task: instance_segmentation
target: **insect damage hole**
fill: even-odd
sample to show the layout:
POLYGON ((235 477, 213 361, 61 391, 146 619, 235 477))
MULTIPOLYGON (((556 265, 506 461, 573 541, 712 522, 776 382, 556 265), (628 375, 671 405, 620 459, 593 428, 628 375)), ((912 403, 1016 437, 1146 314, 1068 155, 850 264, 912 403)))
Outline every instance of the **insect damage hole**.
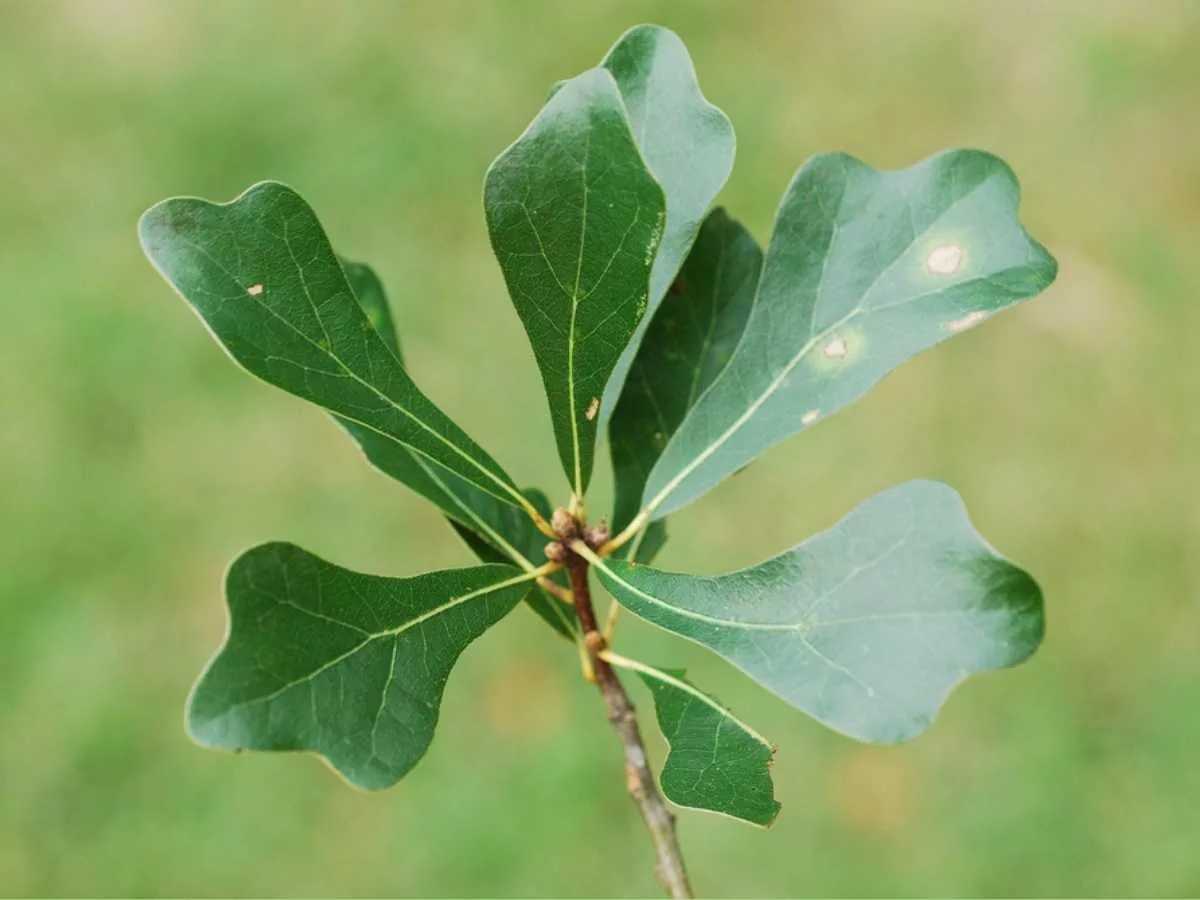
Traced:
POLYGON ((261 295, 264 291, 264 286, 260 282, 247 288, 247 293, 249 296, 256 297, 261 295))

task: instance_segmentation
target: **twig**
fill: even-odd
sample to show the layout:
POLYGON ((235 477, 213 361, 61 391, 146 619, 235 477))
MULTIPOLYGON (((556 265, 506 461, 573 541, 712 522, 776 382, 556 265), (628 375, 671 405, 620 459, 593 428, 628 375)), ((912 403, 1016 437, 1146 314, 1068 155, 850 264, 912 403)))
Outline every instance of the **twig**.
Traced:
POLYGON ((673 899, 693 897, 675 830, 675 819, 659 793, 640 732, 634 707, 611 665, 600 656, 606 649, 606 640, 597 628, 596 615, 590 594, 588 561, 573 551, 566 558, 576 611, 581 625, 595 680, 606 706, 609 720, 621 740, 626 762, 626 786, 640 813, 654 844, 657 857, 656 876, 673 899))

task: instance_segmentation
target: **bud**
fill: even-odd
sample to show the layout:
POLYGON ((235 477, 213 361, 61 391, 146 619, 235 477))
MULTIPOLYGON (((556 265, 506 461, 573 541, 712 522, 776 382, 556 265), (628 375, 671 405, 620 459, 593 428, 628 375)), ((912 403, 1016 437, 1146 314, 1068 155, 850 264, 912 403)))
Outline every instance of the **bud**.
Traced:
POLYGON ((606 522, 602 521, 587 529, 584 536, 585 542, 593 549, 597 549, 607 542, 611 535, 610 529, 606 522))
POLYGON ((565 544, 574 539, 577 535, 575 518, 564 509, 560 507, 553 514, 551 521, 551 526, 553 530, 565 544))
POLYGON ((549 561, 561 564, 566 563, 567 554, 567 550, 559 541, 552 541, 547 543, 544 549, 545 556, 549 561))

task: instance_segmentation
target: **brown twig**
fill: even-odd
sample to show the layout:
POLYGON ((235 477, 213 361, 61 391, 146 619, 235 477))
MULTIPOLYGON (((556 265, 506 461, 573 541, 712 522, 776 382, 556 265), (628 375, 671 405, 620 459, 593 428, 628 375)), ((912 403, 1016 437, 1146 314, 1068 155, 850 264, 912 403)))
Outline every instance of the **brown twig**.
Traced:
POLYGON ((606 650, 607 642, 597 627, 596 615, 590 594, 588 561, 575 552, 566 551, 566 564, 570 577, 573 598, 597 685, 605 703, 609 720, 621 740, 625 757, 627 790, 637 806, 653 842, 657 856, 656 876, 673 899, 693 897, 675 830, 675 819, 662 798, 649 763, 632 702, 611 665, 598 655, 606 650))

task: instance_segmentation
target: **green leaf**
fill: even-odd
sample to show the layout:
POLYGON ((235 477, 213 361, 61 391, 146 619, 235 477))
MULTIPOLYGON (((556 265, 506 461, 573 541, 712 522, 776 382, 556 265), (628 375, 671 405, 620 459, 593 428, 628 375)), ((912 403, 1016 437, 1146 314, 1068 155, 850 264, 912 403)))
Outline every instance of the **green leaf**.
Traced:
POLYGON ((731 173, 735 151, 735 135, 729 119, 702 95, 691 58, 682 40, 670 30, 656 25, 639 25, 626 32, 610 50, 601 64, 611 72, 626 107, 637 145, 651 172, 662 187, 666 198, 666 222, 650 281, 648 309, 620 359, 605 389, 600 420, 606 423, 615 409, 628 373, 652 317, 685 260, 701 226, 704 215, 731 173))
POLYGON ((610 663, 634 670, 652 693, 659 726, 670 747, 660 778, 662 791, 667 798, 679 806, 712 811, 766 827, 773 823, 782 805, 775 800, 769 769, 775 750, 769 742, 718 702, 687 681, 682 670, 658 669, 610 654, 610 663))
POLYGON ((225 643, 198 682, 189 701, 187 724, 194 739, 205 745, 235 750, 311 751, 321 754, 352 784, 369 790, 392 786, 418 762, 432 740, 444 687, 453 664, 472 641, 510 612, 528 589, 528 576, 509 566, 489 566, 430 573, 407 579, 363 575, 337 567, 291 544, 274 543, 252 548, 233 563, 226 580, 230 630, 225 643))
POLYGON ((674 286, 656 313, 638 353, 608 429, 615 481, 614 527, 622 530, 638 514, 646 481, 659 456, 691 407, 728 363, 743 332, 753 304, 762 262, 762 251, 742 224, 718 208, 709 213, 674 286))
POLYGON ((194 308, 232 357, 252 374, 377 433, 383 439, 428 457, 477 487, 510 504, 525 501, 497 464, 415 386, 357 301, 345 273, 313 211, 295 192, 282 184, 267 182, 254 186, 230 204, 216 204, 193 198, 168 199, 146 211, 139 223, 140 239, 151 262, 194 308))
POLYGON ((1046 288, 1057 274, 1054 259, 1024 231, 1017 219, 1019 188, 1013 173, 1000 159, 977 150, 943 152, 909 169, 882 173, 842 153, 814 157, 799 170, 783 199, 768 250, 754 308, 730 363, 687 415, 650 473, 643 500, 651 518, 660 518, 692 501, 775 443, 823 419, 858 398, 896 366, 921 351, 1046 288))
POLYGON ((959 496, 945 485, 917 480, 889 490, 862 504, 833 528, 772 559, 745 570, 712 578, 673 574, 614 560, 595 560, 600 580, 620 603, 648 621, 712 649, 768 689, 830 727, 863 741, 886 743, 912 738, 928 726, 952 688, 972 672, 1011 666, 1024 660, 1037 648, 1043 633, 1042 597, 1038 586, 1028 574, 998 555, 973 529, 959 496))
POLYGON ((403 361, 396 328, 387 295, 381 280, 371 267, 364 263, 354 262, 341 257, 342 266, 354 294, 370 323, 399 361, 403 361))
POLYGON ((485 209, 490 236, 511 296, 527 332, 542 375, 561 461, 577 496, 583 497, 592 470, 600 399, 611 372, 646 309, 651 267, 661 234, 665 212, 662 191, 645 166, 631 135, 620 96, 608 71, 594 68, 562 85, 523 134, 490 166, 485 183, 485 209))

